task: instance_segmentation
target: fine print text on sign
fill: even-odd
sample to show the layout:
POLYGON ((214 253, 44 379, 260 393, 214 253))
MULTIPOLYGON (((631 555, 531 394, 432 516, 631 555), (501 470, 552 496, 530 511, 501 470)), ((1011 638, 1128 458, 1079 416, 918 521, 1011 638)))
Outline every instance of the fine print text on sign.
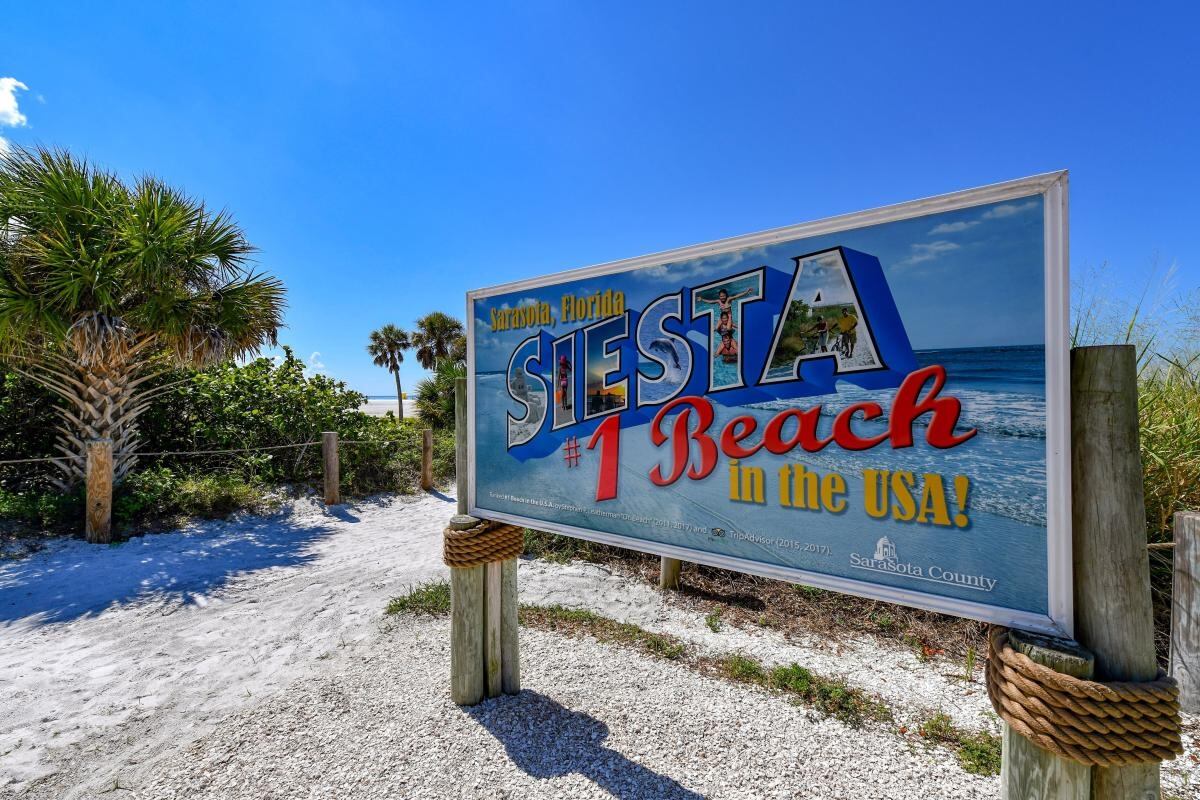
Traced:
POLYGON ((1023 628, 1059 633, 1069 629, 1071 595, 1066 396, 1066 173, 1057 173, 561 274, 468 294, 472 514, 607 543, 1023 628))

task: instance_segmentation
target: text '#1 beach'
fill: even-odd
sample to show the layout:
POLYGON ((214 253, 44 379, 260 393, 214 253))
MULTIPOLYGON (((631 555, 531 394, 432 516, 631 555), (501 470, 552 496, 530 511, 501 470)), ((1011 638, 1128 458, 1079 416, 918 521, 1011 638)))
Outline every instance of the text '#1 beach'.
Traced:
POLYGON ((469 293, 470 508, 475 515, 668 556, 1033 630, 1064 633, 1071 617, 1066 343, 1066 173, 1056 173, 482 290, 469 293))

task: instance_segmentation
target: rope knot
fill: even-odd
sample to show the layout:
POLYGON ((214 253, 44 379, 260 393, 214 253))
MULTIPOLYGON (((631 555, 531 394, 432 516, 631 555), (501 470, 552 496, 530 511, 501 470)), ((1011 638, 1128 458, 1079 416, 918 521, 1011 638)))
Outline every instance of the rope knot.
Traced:
POLYGON ((989 650, 986 675, 988 693, 995 710, 1008 725, 1038 746, 1058 756, 1084 764, 1107 767, 1159 762, 1177 757, 1182 751, 1177 683, 1160 670, 1155 680, 1146 682, 1099 682, 1075 678, 1041 665, 1011 647, 1008 628, 993 626, 989 634, 989 650))
POLYGON ((502 561, 519 556, 523 551, 524 534, 523 528, 513 525, 484 521, 474 527, 464 530, 444 529, 443 561, 450 568, 469 568, 497 561, 502 561))

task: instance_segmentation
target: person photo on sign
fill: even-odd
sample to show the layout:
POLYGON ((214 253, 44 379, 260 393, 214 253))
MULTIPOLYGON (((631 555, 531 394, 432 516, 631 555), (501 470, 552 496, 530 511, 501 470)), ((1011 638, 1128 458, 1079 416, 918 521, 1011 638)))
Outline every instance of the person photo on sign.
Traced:
POLYGON ((824 353, 828 351, 828 344, 829 324, 824 317, 819 316, 816 322, 810 329, 810 334, 816 338, 816 348, 812 351, 824 353))
POLYGON ((733 337, 732 330, 727 329, 721 333, 721 342, 715 354, 725 363, 733 364, 737 362, 739 353, 737 344, 733 337))
POLYGON ((732 295, 724 288, 719 289, 716 298, 707 297, 702 295, 697 297, 697 302, 712 305, 717 305, 722 318, 729 315, 731 320, 733 301, 749 295, 752 290, 748 288, 732 295))
POLYGON ((858 320, 849 307, 843 307, 836 324, 839 333, 838 338, 838 346, 845 358, 853 358, 857 336, 856 332, 858 320))
POLYGON ((561 408, 567 409, 571 408, 569 388, 569 375, 572 370, 571 364, 566 355, 561 355, 559 359, 558 368, 558 381, 561 408))

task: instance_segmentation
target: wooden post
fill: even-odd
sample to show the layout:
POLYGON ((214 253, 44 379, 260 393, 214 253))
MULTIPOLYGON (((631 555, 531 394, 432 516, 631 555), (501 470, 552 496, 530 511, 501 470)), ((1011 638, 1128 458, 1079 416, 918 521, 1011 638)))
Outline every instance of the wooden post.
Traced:
POLYGON ((327 506, 340 503, 340 476, 339 467, 338 432, 323 432, 322 437, 323 470, 324 482, 324 501, 327 506))
POLYGON ((467 434, 468 419, 467 408, 467 383, 466 378, 455 378, 455 392, 456 480, 457 514, 468 514, 468 467, 467 434))
POLYGON ((518 600, 517 585, 518 563, 516 558, 503 561, 501 580, 501 667, 502 691, 507 694, 515 694, 520 692, 520 669, 518 635, 518 600))
POLYGON ((680 575, 682 563, 680 560, 662 556, 660 560, 660 572, 659 585, 661 589, 678 590, 680 585, 680 575))
MULTIPOLYGON (((485 567, 451 568, 451 700, 458 705, 474 705, 485 699, 486 683, 484 655, 485 613, 484 600, 485 567)), ((464 515, 457 515, 449 522, 453 530, 465 530, 475 526, 480 520, 464 515)))
POLYGON ((489 698, 499 696, 502 691, 502 664, 501 641, 502 619, 502 562, 494 561, 485 565, 484 614, 484 657, 486 680, 486 693, 489 698))
POLYGON ((1179 706, 1185 713, 1200 714, 1200 512, 1177 512, 1174 517, 1174 542, 1170 656, 1170 673, 1179 682, 1179 706))
POLYGON ((432 430, 428 429, 423 429, 422 450, 421 485, 422 490, 429 491, 433 486, 433 468, 432 464, 433 450, 433 437, 432 430))
MULTIPOLYGON (((1101 680, 1150 681, 1157 676, 1146 532, 1142 469, 1139 448, 1136 353, 1132 345, 1073 348, 1071 355, 1071 413, 1075 638, 1095 656, 1095 675, 1101 680)), ((1092 799, 1097 800, 1159 800, 1159 764, 1092 769, 1092 799)))
MULTIPOLYGON (((1001 780, 1002 800, 1089 800, 1091 787, 1091 767, 1060 758, 1041 748, 1003 724, 1001 780)), ((1040 636, 1026 632, 1012 631, 1009 638, 1014 649, 1024 654, 1036 663, 1078 678, 1091 679, 1095 662, 1092 655, 1073 641, 1040 636)))
POLYGON ((90 543, 110 543, 112 539, 111 513, 112 509, 113 465, 112 441, 108 438, 100 438, 88 441, 86 453, 86 499, 85 532, 86 540, 90 543))

